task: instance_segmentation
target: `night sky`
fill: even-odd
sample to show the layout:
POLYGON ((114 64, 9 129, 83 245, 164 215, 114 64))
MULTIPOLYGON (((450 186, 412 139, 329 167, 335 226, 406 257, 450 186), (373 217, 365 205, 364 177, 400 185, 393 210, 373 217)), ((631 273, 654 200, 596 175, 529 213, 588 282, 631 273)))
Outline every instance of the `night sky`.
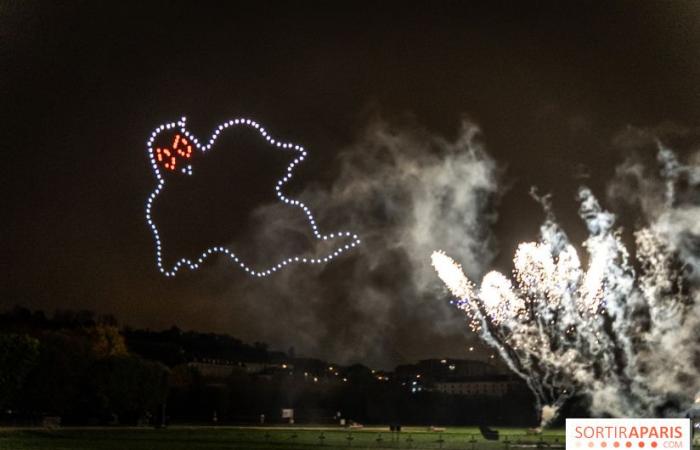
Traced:
MULTIPOLYGON (((618 135, 630 126, 648 129, 676 127, 694 129, 700 125, 700 8, 699 2, 482 2, 453 1, 431 2, 58 2, 4 1, 0 3, 0 132, 3 144, 2 309, 20 305, 47 310, 88 309, 115 314, 122 324, 156 328, 170 327, 227 333, 249 341, 264 340, 283 350, 295 345, 299 354, 388 365, 431 356, 466 356, 471 337, 466 332, 434 333, 430 317, 391 315, 370 323, 378 337, 387 326, 392 330, 374 349, 337 356, 338 347, 352 347, 356 335, 340 290, 347 289, 343 269, 362 262, 362 253, 340 258, 336 267, 304 275, 323 287, 327 303, 315 305, 313 320, 285 328, 291 307, 271 291, 256 300, 267 305, 264 312, 254 312, 250 301, 237 302, 236 286, 266 283, 214 262, 197 271, 166 279, 156 269, 153 242, 144 218, 145 201, 154 184, 144 141, 157 125, 187 116, 190 130, 204 138, 221 121, 240 116, 255 118, 274 134, 305 146, 310 154, 287 190, 293 195, 309 187, 330 192, 341 166, 340 150, 354 146, 368 125, 379 119, 454 139, 464 119, 479 126, 484 147, 499 169, 499 195, 493 201, 493 259, 484 264, 507 272, 516 242, 535 239, 543 213, 527 194, 531 186, 553 194, 556 212, 576 241, 584 235, 573 200, 578 186, 584 182, 604 198, 606 184, 627 153, 614 144, 618 135), (312 345, 299 325, 325 329, 312 345)), ((199 245, 218 238, 257 243, 252 217, 261 206, 274 202, 273 184, 288 161, 261 151, 227 153, 229 167, 222 180, 209 166, 213 186, 194 188, 187 201, 201 209, 177 226, 178 211, 171 212, 166 235, 177 245, 199 245), (218 209, 215 220, 208 221, 209 208, 218 209)), ((274 249, 264 245, 241 249, 242 253, 265 260, 274 249)), ((436 291, 434 302, 446 302, 448 296, 436 291)), ((402 280, 374 280, 384 285, 402 280)), ((305 271, 295 267, 292 277, 305 271)))

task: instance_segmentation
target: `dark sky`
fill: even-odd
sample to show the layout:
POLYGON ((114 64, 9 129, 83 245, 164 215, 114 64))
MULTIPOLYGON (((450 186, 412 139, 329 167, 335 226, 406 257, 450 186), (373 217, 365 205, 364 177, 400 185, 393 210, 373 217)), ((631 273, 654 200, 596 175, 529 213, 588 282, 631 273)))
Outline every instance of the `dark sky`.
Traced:
MULTIPOLYGON (((350 144, 373 117, 410 121, 441 135, 454 136, 464 116, 481 127, 486 148, 503 170, 504 189, 494 230, 499 249, 494 266, 507 270, 515 243, 535 237, 542 214, 526 193, 531 185, 555 194, 555 206, 563 222, 577 231, 576 206, 571 200, 581 180, 601 191, 625 154, 610 143, 625 126, 654 127, 670 123, 691 128, 700 125, 700 4, 696 2, 473 2, 463 1, 399 2, 202 2, 58 2, 0 1, 0 135, 3 143, 2 308, 18 304, 52 311, 58 308, 84 308, 113 313, 125 324, 154 327, 177 326, 230 333, 251 340, 268 338, 257 321, 232 321, 238 306, 235 299, 220 300, 215 312, 197 300, 202 295, 214 296, 246 275, 232 271, 223 280, 205 269, 171 280, 156 272, 151 238, 144 221, 144 202, 154 183, 146 158, 145 139, 156 125, 187 115, 192 131, 203 136, 224 118, 252 116, 278 135, 307 147, 312 155, 289 189, 301 190, 305 184, 331 185, 338 169, 337 151, 350 144)), ((272 201, 265 162, 241 159, 228 197, 234 233, 246 233, 245 219, 258 204, 272 201)), ((453 336, 435 346, 440 352, 464 347, 464 337, 453 336)), ((427 356, 427 352, 399 348, 400 360, 427 356)))

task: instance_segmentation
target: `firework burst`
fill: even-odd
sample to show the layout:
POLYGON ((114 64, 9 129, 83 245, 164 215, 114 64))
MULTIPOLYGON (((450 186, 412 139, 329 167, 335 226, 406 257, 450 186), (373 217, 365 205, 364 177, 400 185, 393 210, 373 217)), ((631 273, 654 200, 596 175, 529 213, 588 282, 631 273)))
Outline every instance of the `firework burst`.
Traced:
MULTIPOLYGON (((654 224, 635 233, 636 261, 634 265, 615 223, 615 216, 602 208, 590 190, 582 187, 579 192, 579 213, 590 234, 582 246, 587 253, 587 264, 584 268, 578 253, 556 221, 547 197, 539 198, 547 214, 539 241, 519 244, 515 254, 512 279, 498 272, 487 272, 478 288, 466 276, 457 262, 440 250, 432 254, 432 263, 438 275, 456 298, 455 304, 466 314, 469 326, 488 344, 494 348, 513 371, 525 380, 534 394, 544 425, 556 416, 555 412, 574 392, 590 395, 592 412, 623 416, 656 416, 671 403, 678 410, 688 406, 700 386, 698 371, 700 328, 698 291, 686 277, 686 267, 662 229, 654 224)), ((667 193, 667 208, 674 208, 673 195, 667 193)), ((671 165, 678 170, 679 164, 675 159, 666 165, 663 175, 671 165)), ((667 183, 667 190, 672 191, 673 183, 667 183)))

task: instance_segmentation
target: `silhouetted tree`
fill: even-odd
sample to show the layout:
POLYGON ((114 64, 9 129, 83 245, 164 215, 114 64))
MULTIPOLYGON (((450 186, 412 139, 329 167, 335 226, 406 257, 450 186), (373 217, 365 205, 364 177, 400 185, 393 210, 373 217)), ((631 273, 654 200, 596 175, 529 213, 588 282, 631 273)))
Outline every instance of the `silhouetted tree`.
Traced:
POLYGON ((111 356, 95 362, 91 368, 90 385, 97 409, 93 412, 103 417, 118 417, 122 423, 134 423, 148 413, 155 414, 159 405, 166 401, 168 390, 168 369, 161 364, 144 360, 140 357, 127 355, 111 356))
POLYGON ((36 364, 39 352, 39 341, 26 335, 8 334, 0 334, 0 408, 9 408, 14 407, 20 392, 26 380, 28 374, 36 364))

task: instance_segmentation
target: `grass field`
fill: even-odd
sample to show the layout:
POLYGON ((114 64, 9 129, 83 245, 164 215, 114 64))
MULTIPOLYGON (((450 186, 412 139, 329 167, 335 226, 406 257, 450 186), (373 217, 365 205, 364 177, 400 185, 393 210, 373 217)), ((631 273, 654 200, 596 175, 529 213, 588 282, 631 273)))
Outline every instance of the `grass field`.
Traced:
POLYGON ((504 450, 521 447, 534 447, 538 444, 547 446, 560 446, 564 443, 563 430, 550 431, 541 436, 526 435, 524 429, 500 429, 502 439, 498 442, 485 441, 476 428, 448 428, 444 431, 428 431, 426 427, 404 428, 399 435, 392 435, 387 428, 367 428, 349 431, 338 428, 272 427, 266 428, 200 427, 173 427, 165 430, 127 428, 119 429, 72 428, 52 430, 0 430, 0 449, 15 450, 104 450, 203 450, 226 449, 304 449, 308 448, 329 449, 454 449, 477 450, 504 450))
MULTIPOLYGON (((226 427, 172 427, 164 430, 129 428, 67 428, 50 431, 38 429, 0 429, 0 449, 5 450, 188 450, 242 449, 251 450, 275 449, 279 450, 324 449, 417 449, 512 450, 532 448, 555 449, 564 445, 564 430, 549 430, 541 435, 527 435, 525 429, 500 429, 500 441, 485 441, 476 428, 448 428, 443 431, 430 431, 424 427, 405 427, 399 435, 392 435, 386 427, 368 428, 350 431, 338 428, 310 427, 282 427, 248 428, 226 427)), ((696 449, 700 449, 700 442, 696 439, 696 449)))

